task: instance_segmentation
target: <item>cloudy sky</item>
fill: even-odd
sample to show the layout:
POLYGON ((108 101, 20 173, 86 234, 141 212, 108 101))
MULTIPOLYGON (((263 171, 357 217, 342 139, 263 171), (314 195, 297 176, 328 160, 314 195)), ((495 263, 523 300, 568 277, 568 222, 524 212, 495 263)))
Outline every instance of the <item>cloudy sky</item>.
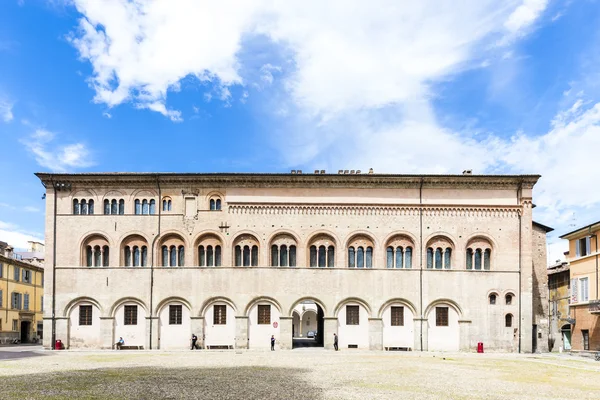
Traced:
POLYGON ((395 0, 266 1, 137 0, 2 0, 0 7, 0 163, 0 239, 22 248, 30 237, 43 239, 43 188, 32 173, 39 171, 285 172, 294 169, 359 169, 390 173, 459 173, 468 168, 477 173, 531 173, 543 175, 535 190, 534 219, 557 229, 550 237, 550 262, 560 257, 566 245, 556 236, 600 219, 600 186, 595 183, 600 143, 600 2, 596 0, 475 0, 402 2, 395 0))

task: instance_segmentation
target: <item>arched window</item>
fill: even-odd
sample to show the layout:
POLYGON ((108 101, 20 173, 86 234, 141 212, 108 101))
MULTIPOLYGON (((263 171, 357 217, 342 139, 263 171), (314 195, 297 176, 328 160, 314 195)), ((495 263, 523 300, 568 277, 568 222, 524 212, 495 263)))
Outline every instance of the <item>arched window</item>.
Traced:
MULTIPOLYGON (((146 240, 142 236, 133 234, 129 236, 123 240, 122 244, 123 246, 123 265, 129 267, 134 267, 147 266, 147 244, 146 240)), ((168 265, 167 263, 162 265, 168 265)))
POLYGON ((212 211, 216 210, 216 206, 215 199, 210 199, 210 210, 212 211))
POLYGON ((75 215, 79 215, 80 213, 80 204, 78 200, 79 199, 74 199, 73 202, 73 214, 75 215))
POLYGON ((107 199, 105 199, 104 202, 104 215, 109 215, 111 212, 110 206, 110 201, 107 199))
POLYGON ((167 207, 168 205, 168 210, 166 211, 172 211, 172 202, 169 198, 168 202, 167 207))
POLYGON ((235 238, 234 242, 235 248, 235 261, 236 266, 258 266, 259 248, 259 242, 253 235, 249 234, 243 234, 235 238), (238 245, 240 248, 239 252, 241 259, 241 264, 238 260, 238 245))
POLYGON ((133 249, 133 266, 136 267, 140 265, 140 250, 138 246, 134 246, 133 249))
POLYGON ((291 267, 295 267, 297 266, 296 255, 296 246, 294 245, 290 245, 289 250, 289 266, 291 267))
POLYGON ((154 215, 156 212, 156 207, 155 200, 153 199, 151 199, 149 203, 149 214, 154 215))
POLYGON ((393 247, 389 246, 391 247, 387 247, 386 254, 386 267, 389 268, 394 268, 394 251, 393 247))
POLYGON ((437 269, 451 269, 452 265, 452 248, 453 246, 451 242, 447 237, 441 236, 436 236, 428 241, 427 248, 427 268, 430 269, 434 268, 437 269))
POLYGON ((111 214, 115 215, 118 214, 118 204, 116 199, 113 199, 111 202, 111 214))
POLYGON ((214 251, 212 246, 208 244, 206 252, 207 266, 214 266, 214 251))
POLYGON ((505 297, 505 301, 506 305, 511 305, 512 303, 513 295, 509 293, 505 297))
POLYGON ((141 266, 143 267, 147 266, 147 246, 142 246, 142 251, 141 266))
POLYGON ((324 245, 320 245, 318 249, 318 266, 321 267, 325 267, 326 265, 326 259, 327 257, 326 252, 326 248, 324 245))
POLYGON ((179 246, 178 249, 178 266, 185 266, 185 251, 184 246, 179 246))
POLYGON ((202 245, 201 244, 198 248, 198 252, 199 258, 198 263, 199 261, 199 266, 206 266, 206 258, 205 247, 202 245))
POLYGON ((505 327, 512 327, 513 321, 513 315, 511 314, 506 314, 505 319, 505 327))
POLYGON ((477 270, 481 270, 482 268, 482 251, 481 249, 477 249, 475 250, 474 265, 474 269, 477 270))
POLYGON ((128 267, 132 265, 131 260, 131 249, 129 246, 125 246, 124 251, 124 266, 126 266, 128 267))
POLYGON ((350 268, 354 268, 356 265, 355 255, 355 251, 354 247, 349 247, 348 250, 348 267, 350 268))
POLYGON ((145 198, 142 202, 142 214, 144 215, 148 215, 149 213, 149 205, 147 200, 145 198))
POLYGON ((372 268, 373 250, 373 248, 371 247, 367 247, 366 254, 366 268, 372 268))
POLYGON ((221 247, 222 246, 219 245, 215 246, 215 266, 220 266, 222 265, 221 256, 221 247))
POLYGON ((310 267, 317 267, 317 249, 314 245, 310 247, 310 267))
POLYGON ((407 247, 405 250, 405 268, 409 269, 412 268, 412 247, 407 247))
POLYGON ((221 210, 221 199, 217 199, 216 202, 216 210, 221 210))
POLYGON ((93 215, 94 213, 94 200, 92 199, 91 198, 88 202, 88 213, 89 215, 93 215))
POLYGON ((489 304, 491 305, 495 305, 496 303, 497 295, 493 293, 489 295, 489 304))
POLYGON ((279 265, 279 249, 277 245, 272 245, 271 248, 271 266, 275 266, 275 267, 279 265))
POLYGON ((400 246, 396 248, 396 257, 395 262, 396 268, 403 268, 404 252, 402 247, 400 246))
POLYGON ((490 270, 491 266, 491 255, 492 247, 490 241, 483 237, 475 237, 468 242, 466 252, 466 269, 475 271, 490 270))
POLYGON ((88 209, 86 200, 84 199, 83 201, 82 199, 80 203, 81 215, 87 215, 88 213, 88 209))
POLYGON ((172 201, 170 197, 163 197, 162 204, 162 211, 165 212, 171 211, 171 207, 172 201))
POLYGON ((235 266, 241 266, 242 264, 241 246, 237 245, 236 247, 235 245, 235 266))
POLYGON ((209 201, 209 209, 212 211, 217 211, 221 210, 221 206, 222 202, 220 198, 217 196, 213 196, 215 197, 211 197, 209 201))
POLYGON ((198 265, 203 267, 206 266, 208 267, 221 266, 221 239, 217 235, 211 234, 206 234, 200 237, 196 243, 198 252, 197 255, 198 265))
POLYGON ((109 247, 105 245, 105 246, 102 247, 102 266, 107 267, 109 266, 109 247))
POLYGON ((288 266, 288 252, 287 247, 286 245, 282 245, 280 249, 280 266, 284 267, 288 266))
POLYGON ((335 250, 334 246, 330 245, 328 248, 327 255, 327 267, 332 268, 335 266, 335 250))
POLYGON ((120 201, 119 199, 118 214, 120 215, 124 215, 125 208, 124 204, 124 200, 122 198, 120 201))
POLYGON ((169 265, 172 267, 177 266, 177 248, 174 246, 170 246, 170 250, 169 248, 170 254, 170 261, 169 265))
POLYGON ((136 199, 134 203, 135 207, 135 214, 137 215, 141 215, 142 213, 141 203, 139 199, 136 199))
POLYGON ((468 270, 472 270, 473 268, 473 250, 469 248, 468 248, 466 252, 466 269, 468 270))
POLYGON ((167 211, 167 200, 165 199, 163 199, 162 204, 162 211, 167 211))
POLYGON ((162 249, 162 266, 168 266, 169 264, 169 251, 167 246, 163 244, 162 249))
POLYGON ((100 245, 99 247, 98 245, 94 246, 94 266, 100 266, 102 265, 101 260, 101 255, 102 257, 100 245))
POLYGON ((356 264, 357 268, 364 268, 364 249, 362 246, 357 248, 357 260, 356 264))
POLYGON ((92 246, 88 246, 90 245, 86 246, 86 266, 91 267, 93 266, 93 251, 92 246))
POLYGON ((105 238, 99 235, 92 235, 86 238, 82 244, 81 253, 81 264, 90 267, 105 267, 109 266, 109 243, 105 238))

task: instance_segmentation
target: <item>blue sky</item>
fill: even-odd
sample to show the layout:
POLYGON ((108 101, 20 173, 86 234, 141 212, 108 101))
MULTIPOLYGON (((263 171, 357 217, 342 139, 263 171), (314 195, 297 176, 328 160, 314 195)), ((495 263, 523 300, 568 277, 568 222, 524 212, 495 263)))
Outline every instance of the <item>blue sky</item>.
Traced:
POLYGON ((535 219, 557 229, 550 237, 550 261, 559 258, 565 246, 557 235, 600 219, 600 190, 593 182, 600 135, 600 3, 595 0, 480 0, 456 2, 421 1, 414 4, 383 0, 375 7, 367 1, 237 2, 224 0, 216 4, 187 0, 4 0, 0 6, 0 136, 2 140, 0 196, 0 238, 22 248, 29 238, 43 239, 43 189, 32 173, 39 171, 287 172, 291 169, 358 169, 392 173, 458 173, 469 168, 476 173, 538 173, 543 176, 535 190, 535 219))

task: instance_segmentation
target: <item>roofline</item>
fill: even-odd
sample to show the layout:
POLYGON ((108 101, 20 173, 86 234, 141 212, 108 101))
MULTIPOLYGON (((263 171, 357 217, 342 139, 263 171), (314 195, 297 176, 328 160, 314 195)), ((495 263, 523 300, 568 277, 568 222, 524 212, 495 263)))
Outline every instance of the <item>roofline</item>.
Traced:
POLYGON ((323 184, 336 187, 345 186, 354 186, 364 184, 393 185, 410 185, 431 184, 435 186, 454 183, 468 184, 481 186, 494 185, 524 187, 532 188, 537 182, 541 175, 434 175, 416 174, 412 175, 394 174, 341 174, 335 173, 323 174, 307 173, 303 174, 281 173, 183 173, 161 172, 149 173, 113 172, 105 173, 78 173, 74 174, 60 173, 35 173, 45 187, 52 186, 51 182, 62 181, 76 183, 80 182, 89 184, 95 181, 104 183, 108 186, 122 184, 127 181, 154 182, 160 180, 165 183, 180 181, 202 181, 208 184, 236 185, 248 187, 261 183, 269 184, 272 188, 276 184, 287 185, 291 184, 300 185, 304 183, 323 184))
POLYGON ((559 236, 559 238, 564 239, 570 239, 567 237, 571 236, 574 236, 579 233, 581 233, 586 230, 590 231, 593 227, 598 226, 596 227, 600 228, 600 221, 598 221, 593 223, 577 229, 562 235, 563 236, 559 236))
POLYGON ((21 260, 12 259, 12 258, 4 256, 5 255, 0 255, 0 261, 4 263, 13 264, 15 264, 20 267, 34 270, 38 272, 44 272, 44 268, 29 263, 21 260))
POLYGON ((538 222, 534 221, 532 221, 533 225, 535 225, 543 229, 547 233, 554 231, 554 228, 549 227, 538 222))

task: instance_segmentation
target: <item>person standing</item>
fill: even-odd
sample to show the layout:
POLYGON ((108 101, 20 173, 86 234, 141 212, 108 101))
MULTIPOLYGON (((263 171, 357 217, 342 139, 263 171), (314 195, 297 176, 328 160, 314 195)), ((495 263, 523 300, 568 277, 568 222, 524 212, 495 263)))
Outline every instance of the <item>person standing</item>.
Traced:
POLYGON ((191 350, 194 350, 196 348, 197 336, 194 334, 192 334, 191 341, 192 342, 191 346, 191 350))
POLYGON ((334 335, 334 347, 335 351, 338 351, 338 337, 336 333, 332 334, 334 335))
POLYGON ((276 342, 274 335, 272 335, 271 340, 271 351, 274 351, 275 349, 275 340, 276 342))

